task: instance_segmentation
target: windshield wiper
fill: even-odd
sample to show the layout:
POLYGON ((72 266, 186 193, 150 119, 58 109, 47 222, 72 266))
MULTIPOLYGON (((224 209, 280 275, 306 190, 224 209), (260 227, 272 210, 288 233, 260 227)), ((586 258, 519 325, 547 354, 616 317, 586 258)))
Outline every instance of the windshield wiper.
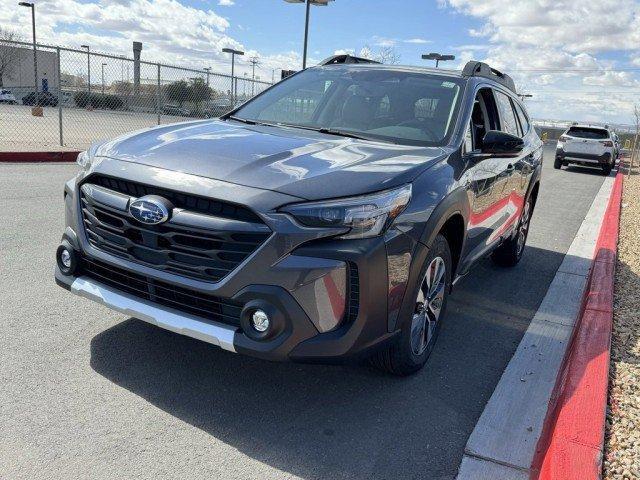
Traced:
POLYGON ((279 122, 275 123, 261 122, 242 118, 231 115, 226 117, 225 118, 251 125, 258 125, 276 127, 283 127, 307 130, 330 135, 369 141, 376 141, 395 144, 392 140, 376 138, 363 135, 352 132, 324 127, 316 127, 279 122))
POLYGON ((230 115, 230 116, 225 117, 225 120, 229 119, 233 120, 250 125, 255 125, 272 126, 276 126, 276 125, 269 123, 256 121, 230 115))
POLYGON ((320 133, 357 139, 371 141, 378 141, 386 143, 396 143, 391 140, 372 137, 360 134, 354 132, 335 129, 330 128, 326 127, 314 127, 301 125, 282 123, 278 122, 276 126, 288 127, 292 128, 296 128, 313 131, 320 133))

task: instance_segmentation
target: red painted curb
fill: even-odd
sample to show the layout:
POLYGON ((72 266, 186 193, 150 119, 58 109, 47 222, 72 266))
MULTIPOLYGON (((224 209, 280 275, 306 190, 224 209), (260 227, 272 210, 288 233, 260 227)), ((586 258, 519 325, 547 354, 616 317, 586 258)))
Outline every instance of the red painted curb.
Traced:
POLYGON ((589 281, 584 294, 582 310, 553 392, 542 434, 538 442, 536 454, 531 469, 531 478, 541 480, 588 480, 601 478, 606 411, 611 334, 613 315, 613 292, 623 181, 623 174, 618 172, 596 245, 596 253, 592 265, 589 281))
POLYGON ((78 151, 58 151, 56 152, 0 152, 0 163, 18 163, 35 162, 39 163, 52 162, 75 162, 77 157, 80 152, 78 151))

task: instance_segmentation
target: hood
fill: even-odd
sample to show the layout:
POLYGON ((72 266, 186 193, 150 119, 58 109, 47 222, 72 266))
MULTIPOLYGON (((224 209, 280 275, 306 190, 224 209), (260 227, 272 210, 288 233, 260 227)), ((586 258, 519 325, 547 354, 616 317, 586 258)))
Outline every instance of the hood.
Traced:
POLYGON ((106 143, 97 148, 95 155, 127 161, 262 189, 271 190, 309 200, 361 194, 393 187, 411 181, 418 173, 431 166, 445 154, 444 149, 407 146, 345 138, 298 129, 248 125, 216 120, 208 120, 163 126, 128 135, 106 143))

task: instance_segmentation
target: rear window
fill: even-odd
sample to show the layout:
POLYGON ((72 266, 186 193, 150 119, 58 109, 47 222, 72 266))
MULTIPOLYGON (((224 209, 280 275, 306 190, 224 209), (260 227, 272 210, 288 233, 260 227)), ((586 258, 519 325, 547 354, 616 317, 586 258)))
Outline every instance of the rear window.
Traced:
POLYGON ((608 130, 594 128, 576 127, 572 127, 567 131, 567 135, 579 138, 591 139, 595 139, 600 140, 609 138, 608 130))

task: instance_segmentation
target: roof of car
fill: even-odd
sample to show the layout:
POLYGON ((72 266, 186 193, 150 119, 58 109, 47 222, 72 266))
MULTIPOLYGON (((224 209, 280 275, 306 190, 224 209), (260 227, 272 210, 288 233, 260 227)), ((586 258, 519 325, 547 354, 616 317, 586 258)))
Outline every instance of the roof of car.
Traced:
POLYGON ((357 62, 353 63, 347 62, 332 63, 330 59, 313 68, 343 68, 365 70, 369 69, 374 70, 383 70, 422 73, 447 76, 454 78, 467 78, 476 77, 492 81, 507 88, 515 93, 515 85, 511 77, 491 67, 485 63, 474 61, 468 61, 463 70, 458 70, 409 65, 397 65, 381 64, 376 62, 364 63, 357 62))
POLYGON ((352 64, 346 63, 345 64, 319 65, 310 68, 322 68, 333 69, 337 68, 356 69, 386 70, 391 71, 399 71, 414 72, 438 74, 455 77, 462 77, 462 71, 460 70, 444 69, 410 65, 394 65, 374 63, 350 63, 352 64))

